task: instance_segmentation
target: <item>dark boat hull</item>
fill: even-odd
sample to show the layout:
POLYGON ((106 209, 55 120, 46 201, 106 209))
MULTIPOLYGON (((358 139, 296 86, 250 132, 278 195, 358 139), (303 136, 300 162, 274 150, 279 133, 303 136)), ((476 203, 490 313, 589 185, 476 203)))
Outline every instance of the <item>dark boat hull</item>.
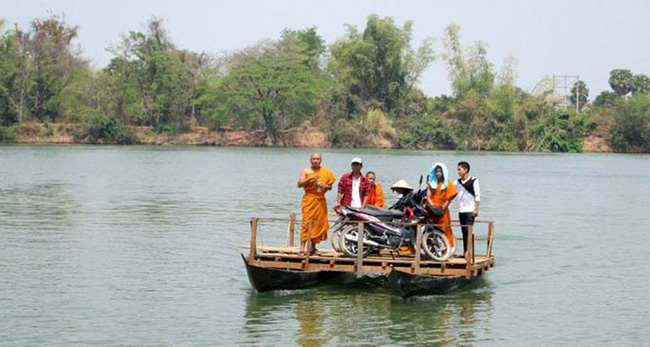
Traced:
POLYGON ((416 275, 393 269, 388 276, 388 281, 392 290, 402 297, 429 295, 436 295, 445 294, 469 283, 473 282, 477 277, 473 277, 468 279, 462 276, 430 276, 416 275))
POLYGON ((290 289, 299 289, 309 287, 318 284, 328 277, 328 274, 320 271, 308 271, 310 272, 301 271, 266 268, 249 264, 244 256, 242 255, 246 268, 249 280, 252 286, 257 290, 261 292, 273 290, 290 289))

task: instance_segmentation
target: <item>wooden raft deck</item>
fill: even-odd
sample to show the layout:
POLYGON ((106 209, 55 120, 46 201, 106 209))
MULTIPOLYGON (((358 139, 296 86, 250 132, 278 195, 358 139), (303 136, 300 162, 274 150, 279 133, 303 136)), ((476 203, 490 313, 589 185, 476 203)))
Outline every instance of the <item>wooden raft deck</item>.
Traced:
POLYGON ((462 276, 469 277, 480 276, 484 272, 495 266, 494 257, 485 255, 475 255, 473 264, 468 271, 467 260, 461 257, 453 257, 445 262, 439 262, 427 260, 420 260, 418 265, 415 255, 397 255, 382 251, 379 255, 375 254, 363 258, 360 270, 358 266, 358 259, 347 257, 331 249, 320 249, 317 254, 308 256, 299 254, 300 247, 296 246, 279 247, 265 246, 257 246, 256 259, 246 258, 248 264, 260 267, 287 270, 310 271, 325 271, 359 273, 368 274, 372 273, 387 274, 393 269, 413 274, 429 276, 462 276))
MULTIPOLYGON (((250 246, 242 246, 249 249, 249 254, 243 258, 248 265, 266 269, 285 270, 307 273, 314 272, 341 272, 356 273, 358 277, 367 274, 388 274, 393 270, 414 275, 443 278, 456 277, 462 277, 469 279, 482 275, 486 271, 495 266, 495 260, 492 254, 492 246, 494 230, 494 223, 490 221, 476 221, 475 224, 487 226, 486 231, 487 237, 479 239, 474 237, 474 226, 469 226, 469 243, 466 257, 455 256, 444 262, 422 259, 420 249, 420 242, 422 235, 422 226, 418 226, 415 255, 399 255, 395 252, 391 253, 383 250, 378 254, 370 255, 364 258, 360 255, 355 258, 346 257, 332 249, 320 249, 316 254, 310 255, 299 254, 300 248, 294 245, 296 222, 300 222, 292 213, 289 219, 257 218, 251 218, 251 233, 250 246), (273 222, 289 222, 287 233, 287 247, 277 247, 261 246, 257 244, 258 221, 273 222), (475 254, 474 243, 482 240, 487 240, 485 254, 475 254)), ((359 239, 363 239, 363 222, 359 222, 359 239)), ((455 220, 452 226, 461 229, 455 220)), ((359 250, 363 247, 360 241, 359 250)), ((307 248, 311 247, 308 240, 307 248)), ((460 248, 461 243, 457 242, 460 248)))

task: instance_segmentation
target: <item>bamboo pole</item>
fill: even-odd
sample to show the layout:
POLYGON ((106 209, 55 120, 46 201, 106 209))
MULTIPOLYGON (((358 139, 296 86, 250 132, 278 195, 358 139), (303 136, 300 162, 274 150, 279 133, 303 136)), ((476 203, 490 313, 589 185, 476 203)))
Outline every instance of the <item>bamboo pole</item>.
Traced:
POLYGON ((253 217, 252 219, 251 217, 251 237, 250 241, 249 258, 249 262, 255 259, 257 254, 256 246, 257 226, 257 222, 258 222, 257 218, 253 217))
POLYGON ((362 270, 363 262, 363 232, 364 234, 363 222, 359 221, 358 224, 358 230, 357 253, 358 251, 357 258, 357 275, 356 273, 357 278, 362 277, 363 273, 363 268, 362 270))
POLYGON ((423 234, 423 230, 424 226, 422 225, 417 225, 416 232, 415 250, 415 265, 414 269, 415 273, 419 273, 421 257, 421 246, 423 234))

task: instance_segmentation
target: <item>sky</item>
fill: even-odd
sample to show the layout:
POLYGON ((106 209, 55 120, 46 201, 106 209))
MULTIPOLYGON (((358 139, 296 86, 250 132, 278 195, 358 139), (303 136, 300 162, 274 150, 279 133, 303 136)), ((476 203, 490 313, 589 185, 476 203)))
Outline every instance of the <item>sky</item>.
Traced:
MULTIPOLYGON (((421 1, 353 0, 240 0, 236 1, 160 0, 0 0, 0 17, 7 21, 5 29, 16 24, 25 30, 31 20, 55 15, 64 16, 67 24, 79 26, 78 44, 84 57, 96 68, 103 68, 113 56, 106 49, 118 43, 122 35, 132 31, 143 31, 147 21, 153 17, 164 18, 167 30, 177 47, 197 52, 220 54, 248 47, 264 39, 279 39, 282 29, 303 29, 314 26, 328 45, 345 35, 347 23, 363 29, 369 15, 377 14, 383 17, 392 17, 400 27, 407 20, 414 21, 413 46, 417 47, 426 37, 436 38, 435 51, 442 52, 441 40, 445 27, 452 23, 461 25, 461 40, 466 46, 481 41, 487 44, 488 58, 498 70, 509 56, 516 59, 517 79, 515 84, 529 92, 544 76, 563 75, 580 76, 590 90, 590 100, 604 90, 611 90, 608 84, 609 72, 617 68, 631 69, 632 73, 650 75, 650 0, 601 1, 597 0, 554 0, 536 1, 514 0, 425 0, 421 1)), ((420 87, 427 95, 434 96, 452 93, 445 63, 437 59, 420 79, 420 87)))

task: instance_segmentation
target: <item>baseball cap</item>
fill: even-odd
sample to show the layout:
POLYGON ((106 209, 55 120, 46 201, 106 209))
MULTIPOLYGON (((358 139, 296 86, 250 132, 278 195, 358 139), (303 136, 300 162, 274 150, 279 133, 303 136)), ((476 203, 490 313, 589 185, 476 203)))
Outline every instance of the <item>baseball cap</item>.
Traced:
POLYGON ((352 159, 351 164, 358 163, 358 164, 362 164, 362 159, 358 157, 356 157, 352 159))

